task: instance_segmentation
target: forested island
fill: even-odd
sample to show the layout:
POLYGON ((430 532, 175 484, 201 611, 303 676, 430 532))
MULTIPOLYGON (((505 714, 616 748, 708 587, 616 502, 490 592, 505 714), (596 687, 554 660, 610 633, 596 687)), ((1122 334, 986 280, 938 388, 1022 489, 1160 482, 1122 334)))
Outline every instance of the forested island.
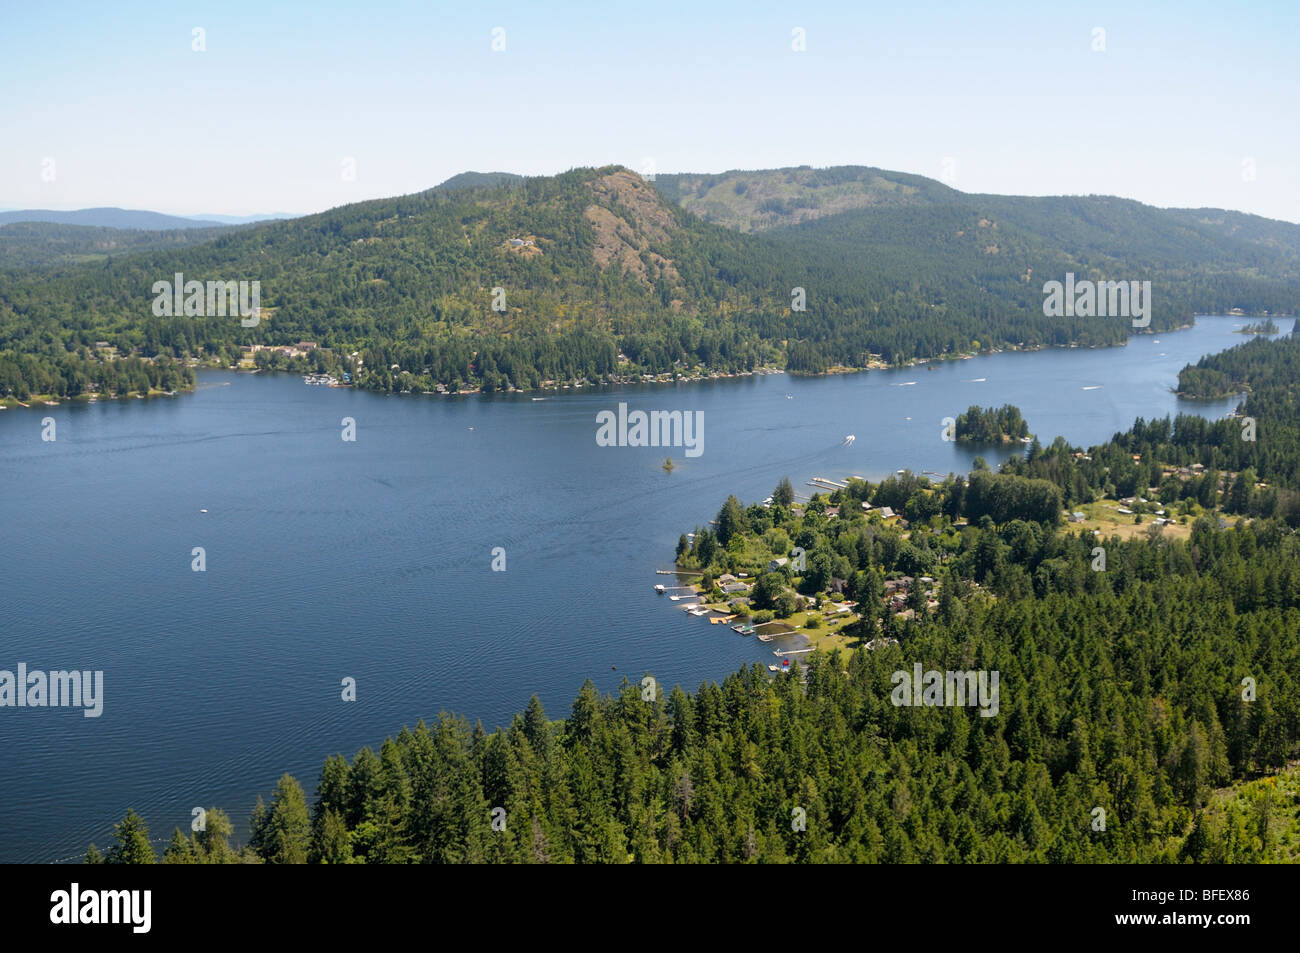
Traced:
POLYGON ((1252 335, 1271 335, 1279 333, 1279 329, 1272 319, 1268 317, 1265 321, 1248 324, 1239 329, 1237 333, 1252 335))
MULTIPOLYGON (((1300 436, 1300 395, 1293 386, 1300 339, 1255 340, 1198 364, 1196 370, 1251 382, 1241 419, 1140 421, 1105 444, 1085 449, 1035 442, 996 473, 985 469, 932 482, 905 472, 875 484, 861 480, 800 505, 784 480, 765 505, 726 499, 715 523, 678 542, 678 561, 719 581, 727 573, 745 582, 745 598, 807 631, 833 631, 798 674, 768 674, 754 665, 689 694, 678 687, 646 697, 639 683, 603 697, 588 680, 564 720, 550 720, 537 699, 497 732, 446 714, 322 767, 313 804, 288 774, 252 812, 250 843, 232 847, 229 817, 213 808, 201 833, 174 832, 161 858, 164 863, 627 862, 1000 862, 1247 863, 1300 861, 1300 436), (992 718, 971 707, 900 707, 891 700, 897 673, 919 665, 939 670, 994 670, 1001 675, 1000 711, 992 718), (1149 523, 1127 534, 1093 529, 1097 511, 1125 502, 1149 523)), ((86 860, 134 864, 158 859, 143 819, 129 811, 106 854, 92 848, 86 860)))
POLYGON ((1007 443, 1026 439, 1030 433, 1018 407, 1009 404, 999 408, 984 408, 972 405, 967 412, 959 415, 955 422, 955 439, 960 442, 988 444, 1007 443))

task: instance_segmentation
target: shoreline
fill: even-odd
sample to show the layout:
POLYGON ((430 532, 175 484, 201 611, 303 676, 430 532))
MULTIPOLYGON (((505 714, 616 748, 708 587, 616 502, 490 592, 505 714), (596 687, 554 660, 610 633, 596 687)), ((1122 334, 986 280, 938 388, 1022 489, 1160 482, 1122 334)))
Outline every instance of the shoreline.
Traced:
MULTIPOLYGON (((560 397, 564 392, 649 385, 686 384, 784 374, 794 377, 811 379, 869 372, 875 370, 903 370, 922 366, 968 360, 1005 353, 1035 353, 1047 350, 1085 349, 1084 345, 1072 342, 1058 345, 1009 345, 928 357, 917 357, 896 365, 874 360, 863 367, 833 366, 823 371, 792 371, 785 368, 765 366, 749 371, 723 372, 718 371, 668 377, 672 372, 650 375, 651 379, 631 377, 591 382, 585 380, 558 385, 485 392, 481 389, 452 391, 383 391, 350 384, 341 386, 377 394, 446 397, 543 395, 560 397)), ((55 406, 61 403, 93 403, 137 398, 141 399, 194 393, 199 385, 197 379, 193 385, 172 391, 131 392, 125 395, 83 394, 71 398, 54 395, 31 395, 26 403, 11 397, 0 397, 0 409, 16 407, 55 406)), ((188 363, 196 371, 224 371, 238 374, 265 373, 303 376, 303 372, 286 368, 234 367, 212 363, 188 363)), ((1147 336, 1185 331, 1196 327, 1194 321, 1164 330, 1134 329, 1139 333, 1147 336)), ((1294 317, 1287 315, 1232 315, 1197 313, 1192 317, 1234 318, 1249 317, 1294 317)), ((1086 349, 1125 347, 1136 333, 1115 344, 1088 345, 1086 349)), ((1223 400, 1236 395, 1212 398, 1192 397, 1176 393, 1181 398, 1192 400, 1223 400)))
POLYGON ((176 397, 182 394, 193 393, 197 387, 197 380, 194 385, 172 391, 154 390, 144 393, 133 391, 120 395, 111 395, 100 393, 85 393, 70 397, 48 394, 30 394, 25 402, 13 397, 0 397, 0 409, 20 408, 25 409, 40 409, 60 406, 64 404, 88 404, 133 399, 152 399, 160 397, 176 397))

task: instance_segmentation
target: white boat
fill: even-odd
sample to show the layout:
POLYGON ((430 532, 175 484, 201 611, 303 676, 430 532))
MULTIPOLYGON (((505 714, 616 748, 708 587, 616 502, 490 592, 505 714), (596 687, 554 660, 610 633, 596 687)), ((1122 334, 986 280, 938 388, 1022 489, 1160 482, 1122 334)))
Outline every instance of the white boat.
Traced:
POLYGON ((658 594, 663 595, 666 591, 666 587, 661 584, 656 584, 654 587, 654 591, 658 594))
POLYGON ((842 446, 847 446, 852 445, 856 438, 854 434, 850 434, 845 436, 842 446))
POLYGON ((1100 389, 1105 385, 1090 385, 1088 386, 1083 386, 1082 390, 1086 391, 1090 391, 1100 389))
POLYGON ((769 671, 774 672, 780 672, 780 667, 774 664, 770 664, 767 666, 769 671))

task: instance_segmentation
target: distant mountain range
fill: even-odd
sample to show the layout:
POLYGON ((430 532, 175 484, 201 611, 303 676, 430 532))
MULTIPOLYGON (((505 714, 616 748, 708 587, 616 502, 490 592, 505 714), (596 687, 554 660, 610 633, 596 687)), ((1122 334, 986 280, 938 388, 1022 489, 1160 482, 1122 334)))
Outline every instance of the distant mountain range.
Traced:
POLYGON ((189 217, 176 216, 144 210, 135 210, 112 207, 102 207, 67 211, 35 209, 0 211, 0 226, 13 223, 32 222, 144 230, 169 230, 191 228, 209 228, 222 225, 242 224, 273 219, 282 219, 294 217, 286 213, 249 216, 205 215, 189 217))
POLYGON ((1222 210, 1164 210, 1108 196, 1028 198, 963 193, 924 177, 865 167, 801 168, 642 178, 624 167, 607 166, 542 177, 467 172, 419 194, 356 203, 289 220, 147 233, 42 223, 0 227, 0 349, 57 362, 61 353, 107 339, 119 350, 237 359, 240 344, 318 341, 317 370, 340 370, 338 355, 361 351, 357 383, 380 390, 537 388, 551 381, 638 379, 645 374, 734 373, 771 365, 808 373, 976 353, 990 348, 1122 344, 1134 330, 1129 315, 1044 314, 1044 282, 1066 278, 1153 283, 1149 331, 1178 327, 1198 312, 1295 313, 1300 307, 1300 226, 1222 210), (151 286, 177 272, 197 280, 260 280, 263 318, 254 329, 235 321, 150 313, 151 286))
POLYGON ((300 216, 293 213, 276 212, 272 213, 238 216, 208 213, 200 214, 186 217, 201 224, 211 223, 233 225, 295 218, 300 216))

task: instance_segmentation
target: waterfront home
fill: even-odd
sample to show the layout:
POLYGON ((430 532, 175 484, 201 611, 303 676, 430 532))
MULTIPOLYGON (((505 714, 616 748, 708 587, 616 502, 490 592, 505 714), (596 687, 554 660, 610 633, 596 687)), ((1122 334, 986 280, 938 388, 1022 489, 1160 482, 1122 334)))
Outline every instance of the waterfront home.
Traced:
POLYGON ((888 520, 896 518, 896 515, 890 506, 883 506, 879 508, 879 514, 883 520, 888 520))
POLYGON ((1075 511, 1070 514, 1069 518, 1070 522, 1080 523, 1086 520, 1086 516, 1083 512, 1075 511))
POLYGON ((746 584, 739 582, 733 582, 721 586, 721 591, 725 594, 730 595, 740 593, 746 593, 750 590, 746 584))
POLYGON ((778 571, 790 561, 785 557, 778 557, 771 560, 768 565, 769 571, 778 571))

